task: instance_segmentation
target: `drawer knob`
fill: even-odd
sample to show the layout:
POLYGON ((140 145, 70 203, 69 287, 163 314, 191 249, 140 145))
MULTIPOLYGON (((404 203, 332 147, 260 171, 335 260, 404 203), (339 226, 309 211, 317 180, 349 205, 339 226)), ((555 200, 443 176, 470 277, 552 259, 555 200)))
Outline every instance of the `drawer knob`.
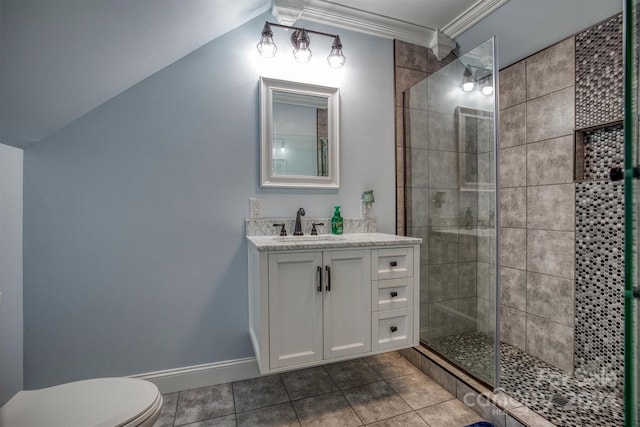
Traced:
POLYGON ((395 291, 391 292, 390 291, 390 295, 393 299, 393 297, 397 297, 398 295, 399 294, 395 291))
POLYGON ((390 329, 390 330, 392 333, 397 331, 399 329, 395 326, 391 326, 390 329))
POLYGON ((390 264, 391 267, 396 267, 398 263, 396 262, 398 261, 391 261, 390 264))

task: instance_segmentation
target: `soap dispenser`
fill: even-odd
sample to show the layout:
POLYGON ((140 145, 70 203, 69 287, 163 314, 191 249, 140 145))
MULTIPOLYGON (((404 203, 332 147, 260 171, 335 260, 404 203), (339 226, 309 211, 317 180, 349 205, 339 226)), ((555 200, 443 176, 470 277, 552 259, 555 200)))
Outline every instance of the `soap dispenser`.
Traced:
POLYGON ((343 218, 341 217, 340 210, 340 206, 335 206, 335 209, 334 214, 331 220, 331 230, 332 234, 343 234, 343 218))

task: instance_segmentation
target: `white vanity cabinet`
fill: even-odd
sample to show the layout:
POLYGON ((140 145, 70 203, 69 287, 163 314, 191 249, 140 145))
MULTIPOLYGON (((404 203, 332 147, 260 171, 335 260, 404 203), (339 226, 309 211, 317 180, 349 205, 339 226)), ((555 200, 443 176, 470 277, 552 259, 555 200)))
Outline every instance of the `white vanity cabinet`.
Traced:
POLYGON ((373 340, 373 350, 393 349, 411 344, 418 335, 418 315, 414 316, 418 309, 414 310, 414 293, 418 293, 414 287, 414 248, 406 247, 402 248, 378 249, 373 251, 373 283, 372 318, 373 340))
POLYGON ((248 249, 249 275, 249 312, 250 334, 261 374, 278 372, 358 357, 393 349, 410 347, 418 344, 417 321, 413 316, 418 291, 414 286, 414 255, 419 253, 419 245, 378 248, 370 244, 357 247, 353 242, 345 247, 325 247, 311 244, 295 246, 285 245, 281 248, 276 245, 263 247, 249 242, 248 249))
POLYGON ((369 319, 371 311, 371 289, 370 250, 357 250, 310 252, 293 252, 273 253, 268 255, 269 270, 268 277, 269 307, 269 368, 274 369, 367 352, 371 349, 371 328, 369 319))

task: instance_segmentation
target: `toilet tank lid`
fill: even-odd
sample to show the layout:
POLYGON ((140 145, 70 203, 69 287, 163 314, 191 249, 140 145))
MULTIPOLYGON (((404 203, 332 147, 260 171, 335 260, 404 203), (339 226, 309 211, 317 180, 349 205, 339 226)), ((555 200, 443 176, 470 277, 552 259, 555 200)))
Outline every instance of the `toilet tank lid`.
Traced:
POLYGON ((152 382, 131 378, 99 378, 74 382, 37 390, 19 392, 0 409, 0 425, 7 426, 17 425, 61 427, 78 426, 112 427, 124 425, 150 409, 160 398, 159 390, 152 382))

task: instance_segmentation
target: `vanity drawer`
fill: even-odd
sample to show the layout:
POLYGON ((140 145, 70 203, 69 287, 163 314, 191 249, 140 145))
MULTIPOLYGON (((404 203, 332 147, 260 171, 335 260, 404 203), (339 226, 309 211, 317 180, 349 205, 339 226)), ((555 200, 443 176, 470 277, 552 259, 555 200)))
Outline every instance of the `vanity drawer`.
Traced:
POLYGON ((372 342, 373 350, 377 350, 394 348, 411 344, 413 340, 413 323, 412 308, 402 309, 372 312, 372 342))
POLYGON ((377 311, 407 308, 411 306, 413 291, 413 278, 410 277, 406 278, 381 280, 373 282, 372 303, 372 310, 377 311))
POLYGON ((372 263, 373 270, 372 277, 375 280, 409 277, 413 276, 413 248, 391 248, 389 249, 380 249, 372 251, 373 258, 372 263))

